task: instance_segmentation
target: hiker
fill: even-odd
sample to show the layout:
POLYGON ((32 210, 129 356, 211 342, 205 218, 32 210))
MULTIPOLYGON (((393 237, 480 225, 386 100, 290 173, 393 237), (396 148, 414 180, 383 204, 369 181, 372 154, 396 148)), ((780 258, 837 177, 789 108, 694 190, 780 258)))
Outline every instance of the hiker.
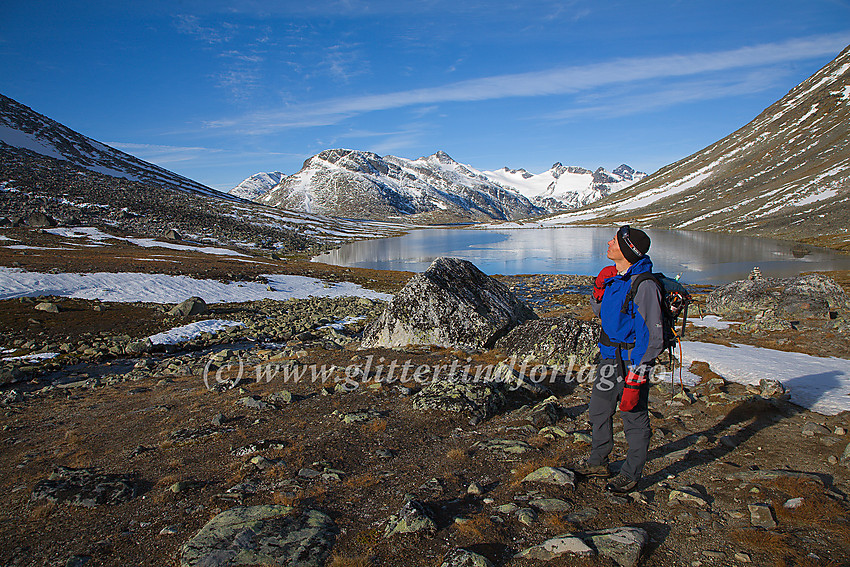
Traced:
POLYGON ((601 319, 600 356, 589 405, 589 415, 592 427, 592 443, 590 455, 571 467, 578 475, 609 478, 608 458, 613 448, 613 415, 619 408, 628 445, 626 458, 618 474, 606 484, 606 490, 616 493, 628 493, 636 488, 646 461, 651 433, 648 409, 649 375, 655 359, 662 352, 664 342, 662 320, 661 294, 658 285, 652 281, 641 281, 637 287, 632 301, 628 301, 633 277, 645 272, 652 273, 652 262, 647 254, 651 242, 646 233, 627 225, 621 227, 608 243, 607 256, 615 265, 603 268, 595 280, 591 301, 592 308, 601 319))

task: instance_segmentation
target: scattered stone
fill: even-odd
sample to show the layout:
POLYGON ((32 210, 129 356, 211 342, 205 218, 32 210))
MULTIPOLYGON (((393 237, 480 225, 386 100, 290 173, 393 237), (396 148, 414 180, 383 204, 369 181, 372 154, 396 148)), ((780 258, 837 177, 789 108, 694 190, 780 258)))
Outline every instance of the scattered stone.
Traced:
POLYGON ((669 495, 668 500, 670 504, 679 503, 687 505, 695 505, 702 508, 706 508, 710 506, 709 502, 696 487, 689 486, 685 486, 678 489, 672 490, 669 495))
POLYGON ((182 302, 173 308, 168 313, 171 315, 181 317, 188 317, 203 314, 208 311, 207 305, 202 298, 194 296, 182 302))
POLYGON ((391 348, 422 344, 458 348, 489 348, 513 327, 527 320, 537 318, 532 309, 514 295, 504 284, 482 272, 470 262, 461 259, 441 257, 436 259, 424 273, 415 275, 393 298, 379 317, 365 329, 361 343, 363 348, 383 347, 391 348))
POLYGON ((473 496, 480 496, 484 494, 484 490, 479 483, 472 481, 467 488, 467 494, 473 496))
POLYGON ((217 426, 222 426, 225 422, 226 424, 227 419, 225 415, 221 413, 218 413, 213 417, 211 421, 212 425, 217 426))
POLYGON ((34 309, 50 313, 60 313, 60 308, 56 303, 50 302, 41 302, 35 305, 34 309))
POLYGON ((796 509, 800 507, 804 502, 804 498, 800 497, 796 498, 792 498, 786 501, 783 505, 784 508, 789 509, 796 509))
POLYGON ((247 396, 237 400, 237 404, 238 403, 248 408, 262 410, 272 407, 271 404, 268 403, 255 396, 247 396))
POLYGON ((220 513, 211 520, 190 540, 181 548, 181 567, 219 567, 243 565, 297 565, 307 567, 319 567, 325 564, 338 530, 332 519, 324 513, 311 509, 298 514, 293 507, 274 505, 262 505, 249 507, 238 506, 220 513))
POLYGON ((493 567, 493 563, 485 557, 479 554, 460 548, 456 548, 445 556, 440 567, 493 567))
POLYGON ((420 533, 429 534, 436 532, 437 527, 430 511, 423 503, 417 500, 408 500, 396 515, 392 515, 388 521, 384 533, 384 537, 388 538, 396 534, 420 533))
POLYGON ((158 535, 175 535, 179 533, 180 524, 172 524, 161 529, 158 535))
POLYGON ((807 422, 804 426, 801 433, 803 437, 810 437, 828 435, 830 434, 830 430, 827 428, 819 424, 811 422, 807 422))
POLYGON ((594 551, 578 537, 570 534, 566 534, 549 539, 540 544, 524 550, 513 556, 518 559, 532 559, 548 561, 560 557, 567 555, 581 557, 589 557, 595 555, 594 551))
POLYGON ((477 443, 473 448, 480 448, 503 453, 503 454, 512 456, 522 454, 533 449, 529 444, 523 441, 516 440, 492 439, 493 440, 477 443))
POLYGON ((748 507, 750 514, 750 520, 753 526, 760 527, 767 529, 771 529, 776 528, 777 524, 773 516, 773 513, 769 505, 765 504, 750 504, 748 507))
POLYGON ((702 554, 709 559, 718 560, 726 559, 726 553, 721 551, 711 550, 702 550, 702 554))
POLYGON ((550 467, 542 467, 527 475, 522 480, 522 482, 537 482, 562 486, 567 486, 570 488, 575 488, 575 473, 568 469, 560 467, 550 467))
POLYGON ((521 508, 516 511, 516 516, 518 521, 522 524, 526 526, 530 526, 537 520, 537 516, 534 510, 530 508, 521 508))
POLYGON ((284 441, 273 439, 265 439, 231 450, 231 454, 238 457, 242 457, 247 456, 268 450, 280 450, 286 448, 286 442, 284 441))
POLYGON ((599 555, 609 558, 622 567, 633 567, 637 565, 645 547, 649 540, 648 534, 644 529, 633 527, 619 527, 589 533, 583 538, 586 543, 597 550, 599 555))
POLYGON ((91 507, 107 504, 113 505, 129 501, 137 496, 139 487, 131 475, 109 474, 100 473, 93 469, 75 469, 61 466, 57 466, 49 478, 38 482, 32 492, 31 499, 36 500, 44 499, 52 502, 63 503, 76 506, 91 507))
POLYGON ((179 481, 173 484, 169 489, 172 492, 177 494, 185 492, 188 490, 204 486, 205 483, 200 481, 188 480, 186 481, 179 481))
POLYGON ((572 505, 564 500, 553 498, 538 498, 540 499, 535 499, 530 502, 531 506, 543 512, 555 513, 558 512, 566 512, 572 509, 572 505))
POLYGON ((124 347, 124 353, 129 356, 136 356, 150 352, 153 348, 153 344, 149 337, 139 340, 128 342, 124 347))
POLYGON ((790 397, 790 391, 780 382, 776 380, 764 379, 759 380, 759 394, 762 398, 780 401, 787 401, 790 397))

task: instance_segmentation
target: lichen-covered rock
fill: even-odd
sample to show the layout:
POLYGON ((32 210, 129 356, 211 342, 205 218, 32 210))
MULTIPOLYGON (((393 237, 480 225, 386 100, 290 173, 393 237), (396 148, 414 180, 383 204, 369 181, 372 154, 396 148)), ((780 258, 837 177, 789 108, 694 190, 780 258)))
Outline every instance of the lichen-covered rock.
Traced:
POLYGON ((508 334, 496 343, 496 347, 502 349, 509 355, 523 359, 530 358, 541 363, 566 367, 572 366, 577 367, 593 363, 599 351, 598 342, 600 327, 598 321, 583 321, 570 317, 558 317, 532 320, 527 321, 511 330, 508 334))
POLYGON ((394 297, 377 320, 365 328, 361 342, 362 347, 403 347, 407 345, 426 344, 457 348, 489 348, 513 327, 527 320, 536 318, 534 312, 502 283, 478 270, 472 263, 461 259, 441 257, 436 259, 426 271, 413 277, 394 297))
POLYGON ((466 413, 486 419, 500 412, 507 405, 506 386, 503 382, 481 382, 450 378, 443 380, 434 380, 413 396, 412 401, 413 407, 417 409, 437 409, 441 410, 466 413))
POLYGON ((428 534, 432 534, 436 531, 437 527, 430 511, 423 503, 417 500, 408 500, 398 513, 390 517, 385 529, 384 536, 388 538, 396 534, 421 533, 428 534))
POLYGON ((440 567, 493 567, 493 563, 488 559, 481 555, 462 548, 456 548, 445 556, 440 567))
POLYGON ((547 561, 564 556, 568 556, 587 557, 595 555, 594 550, 589 547, 577 536, 570 534, 564 534, 547 540, 539 544, 522 551, 515 556, 518 559, 531 559, 547 561))
POLYGON ((554 467, 544 466, 523 477, 522 482, 535 482, 575 488, 575 474, 571 470, 561 467, 554 467))
POLYGON ((48 479, 38 482, 32 492, 31 499, 36 500, 44 499, 52 502, 63 503, 76 506, 91 507, 107 504, 118 504, 129 501, 139 493, 138 485, 131 475, 111 474, 100 473, 93 469, 75 469, 58 465, 48 479))
POLYGON ((780 318, 799 318, 826 317, 830 311, 848 309, 848 297, 842 288, 831 278, 818 274, 812 274, 790 278, 767 278, 737 281, 715 289, 708 297, 707 306, 709 310, 724 317, 731 318, 749 317, 753 314, 771 310, 780 318))
POLYGON ((610 559, 620 567, 633 567, 637 565, 649 539, 648 533, 641 528, 631 527, 617 527, 588 533, 583 539, 587 544, 596 549, 599 555, 610 559))
POLYGON ((181 553, 181 567, 203 566, 208 567, 220 567, 242 565, 285 565, 307 567, 318 567, 324 565, 338 531, 332 519, 324 513, 311 509, 298 514, 293 507, 274 505, 260 505, 250 507, 238 506, 220 513, 207 523, 193 538, 183 545, 181 553))

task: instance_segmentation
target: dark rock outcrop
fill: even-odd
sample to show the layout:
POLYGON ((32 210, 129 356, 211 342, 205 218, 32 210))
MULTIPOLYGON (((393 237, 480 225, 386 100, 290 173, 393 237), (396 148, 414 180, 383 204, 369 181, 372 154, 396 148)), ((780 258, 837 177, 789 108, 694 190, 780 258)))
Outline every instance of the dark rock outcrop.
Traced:
POLYGON ((100 473, 92 469, 76 469, 58 466, 47 480, 43 480, 36 484, 31 496, 31 500, 41 500, 91 508, 98 505, 109 504, 117 504, 129 501, 139 493, 139 487, 131 475, 107 474, 100 473))
POLYGON ((489 348, 513 327, 527 320, 536 318, 534 312, 502 283, 482 272, 469 261, 453 258, 440 257, 436 259, 426 271, 413 277, 388 305, 380 317, 365 329, 361 343, 363 348, 378 347, 392 348, 418 344, 427 344, 457 348, 489 348))

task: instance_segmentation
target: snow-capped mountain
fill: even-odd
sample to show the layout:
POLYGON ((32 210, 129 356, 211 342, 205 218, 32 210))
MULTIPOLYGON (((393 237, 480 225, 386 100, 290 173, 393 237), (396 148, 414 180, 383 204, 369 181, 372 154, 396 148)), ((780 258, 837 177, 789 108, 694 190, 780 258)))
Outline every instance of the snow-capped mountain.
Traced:
POLYGON ((642 226, 743 233, 799 240, 850 250, 850 50, 849 46, 836 58, 764 111, 752 121, 732 134, 696 153, 662 169, 625 190, 579 211, 563 215, 558 222, 570 223, 584 220, 638 223, 642 226))
POLYGON ((463 220, 507 220, 531 217, 549 212, 574 209, 628 186, 646 175, 623 164, 610 173, 601 168, 595 171, 556 164, 548 171, 535 175, 523 170, 504 169, 492 172, 481 171, 459 163, 442 151, 413 160, 347 149, 325 150, 306 161, 298 173, 281 179, 277 186, 265 189, 276 174, 257 174, 245 180, 229 193, 275 206, 337 216, 361 218, 381 218, 416 215, 420 222, 463 220))
POLYGON ((285 176, 283 173, 277 171, 273 172, 262 172, 255 174, 241 182, 241 183, 228 192, 229 194, 249 200, 255 200, 269 192, 274 187, 282 181, 285 176))
POLYGON ((227 195, 206 186, 94 140, 34 111, 12 99, 0 94, 0 143, 16 148, 26 149, 45 156, 66 161, 91 171, 134 181, 164 185, 188 191, 223 197, 227 195))
POLYGON ((596 201, 608 195, 621 190, 646 177, 645 173, 636 171, 624 163, 609 173, 601 167, 594 171, 574 166, 564 166, 560 163, 555 163, 548 171, 534 175, 523 169, 510 169, 506 167, 496 171, 484 171, 488 178, 501 184, 515 188, 535 204, 552 212, 574 209, 596 201))
POLYGON ((412 160, 390 156, 381 157, 374 153, 347 149, 329 149, 308 159, 299 172, 287 177, 257 201, 269 205, 320 214, 363 219, 412 218, 420 222, 445 222, 461 220, 507 220, 539 215, 546 212, 514 189, 498 184, 479 172, 458 163, 443 152, 412 160))

